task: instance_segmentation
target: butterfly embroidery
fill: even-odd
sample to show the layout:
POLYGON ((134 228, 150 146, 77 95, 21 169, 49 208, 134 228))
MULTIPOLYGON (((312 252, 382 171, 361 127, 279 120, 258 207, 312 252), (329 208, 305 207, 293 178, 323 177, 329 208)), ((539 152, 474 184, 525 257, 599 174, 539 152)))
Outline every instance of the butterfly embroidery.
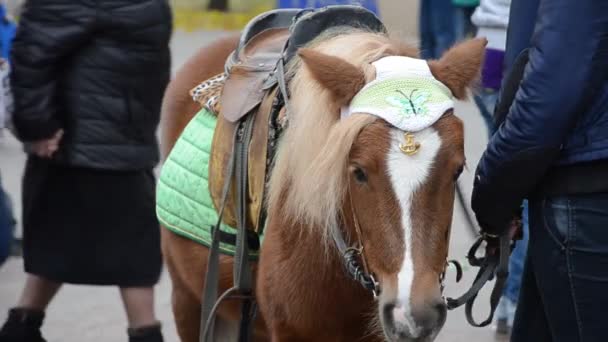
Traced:
POLYGON ((395 91, 402 96, 387 96, 386 101, 391 105, 400 109, 400 113, 406 117, 428 114, 428 109, 425 105, 431 95, 427 92, 417 90, 419 89, 415 89, 411 91, 409 97, 400 90, 395 91))

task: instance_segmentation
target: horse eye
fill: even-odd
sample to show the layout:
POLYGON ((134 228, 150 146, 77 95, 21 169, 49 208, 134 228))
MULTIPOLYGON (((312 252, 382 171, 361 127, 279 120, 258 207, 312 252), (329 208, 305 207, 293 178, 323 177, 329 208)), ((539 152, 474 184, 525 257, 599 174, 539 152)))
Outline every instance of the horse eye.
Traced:
POLYGON ((464 165, 461 165, 456 171, 454 175, 454 180, 456 181, 460 176, 463 172, 464 169, 464 165))
POLYGON ((364 170, 358 167, 356 167, 353 171, 354 176, 357 182, 362 183, 366 183, 368 179, 367 180, 367 175, 364 170))

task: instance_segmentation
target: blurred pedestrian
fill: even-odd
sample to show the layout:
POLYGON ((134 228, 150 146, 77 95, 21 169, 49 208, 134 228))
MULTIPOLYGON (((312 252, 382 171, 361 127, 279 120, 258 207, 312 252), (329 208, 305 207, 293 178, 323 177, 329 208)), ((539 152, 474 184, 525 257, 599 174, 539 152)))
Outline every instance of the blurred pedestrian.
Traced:
POLYGON ((40 331, 46 308, 63 283, 119 286, 128 319, 129 341, 162 342, 160 323, 155 318, 153 290, 161 271, 160 233, 154 210, 155 182, 153 169, 160 159, 156 135, 162 97, 170 76, 170 53, 168 45, 172 28, 171 10, 166 0, 105 0, 96 1, 74 0, 29 0, 23 7, 11 54, 12 72, 11 81, 15 102, 14 123, 18 137, 24 144, 28 156, 23 181, 24 264, 27 275, 25 287, 16 307, 10 310, 8 319, 0 331, 0 342, 44 342, 40 331))
POLYGON ((608 242, 608 97, 608 2, 592 0, 512 0, 505 52, 506 73, 496 111, 498 127, 480 161, 475 176, 472 205, 483 232, 491 235, 504 234, 519 211, 523 199, 527 197, 529 205, 529 241, 511 341, 604 341, 605 330, 603 318, 608 304, 607 282, 608 242))
MULTIPOLYGON (((0 1, 0 101, 0 139, 2 139, 4 134, 4 129, 11 129, 12 99, 8 80, 9 74, 9 54, 16 27, 13 21, 9 19, 6 13, 6 8, 4 3, 0 1)), ((14 234, 16 223, 13 212, 12 202, 8 194, 4 189, 1 178, 0 179, 0 266, 3 264, 11 253, 12 246, 14 239, 14 234)))
POLYGON ((477 28, 477 37, 485 37, 488 41, 486 48, 484 63, 482 71, 480 89, 474 98, 486 125, 488 136, 493 135, 495 128, 493 114, 499 91, 503 79, 504 57, 506 42, 507 28, 509 20, 509 11, 511 0, 481 0, 480 4, 476 9, 472 16, 471 20, 477 28))
POLYGON ((420 3, 419 29, 420 33, 420 52, 423 59, 437 59, 448 49, 456 42, 455 23, 455 9, 451 0, 421 0, 420 3))
POLYGON ((11 118, 13 106, 12 99, 10 92, 10 83, 9 79, 10 67, 10 52, 16 29, 15 23, 9 18, 4 1, 0 0, 0 140, 4 134, 4 129, 12 129, 12 122, 11 118))
POLYGON ((0 2, 0 57, 9 60, 10 58, 10 48, 14 37, 16 32, 16 26, 14 22, 9 18, 6 7, 4 3, 0 2))

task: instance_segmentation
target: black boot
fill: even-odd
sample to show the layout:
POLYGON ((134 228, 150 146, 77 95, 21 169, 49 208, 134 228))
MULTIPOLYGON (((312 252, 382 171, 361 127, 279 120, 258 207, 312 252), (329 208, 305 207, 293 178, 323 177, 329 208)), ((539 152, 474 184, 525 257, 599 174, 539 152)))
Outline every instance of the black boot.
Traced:
POLYGON ((47 342, 42 336, 40 330, 45 315, 44 312, 36 310, 21 308, 14 308, 9 311, 8 318, 0 331, 0 342, 47 342))
POLYGON ((163 338, 161 330, 161 326, 159 322, 158 324, 136 328, 129 328, 128 331, 129 338, 129 342, 163 342, 163 338))

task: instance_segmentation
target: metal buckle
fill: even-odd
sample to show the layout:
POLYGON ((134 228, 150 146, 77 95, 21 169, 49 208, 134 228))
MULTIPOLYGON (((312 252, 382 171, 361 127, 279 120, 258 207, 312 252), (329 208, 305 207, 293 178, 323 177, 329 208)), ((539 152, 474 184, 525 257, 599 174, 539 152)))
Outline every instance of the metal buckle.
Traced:
POLYGON ((369 277, 372 282, 374 287, 372 290, 373 298, 376 299, 377 299, 380 294, 380 289, 379 282, 377 282, 373 274, 369 274, 369 277))
POLYGON ((487 240, 492 239, 496 239, 500 238, 500 235, 487 233, 488 232, 482 232, 481 235, 482 238, 487 241, 487 240))
POLYGON ((358 256, 361 256, 363 252, 363 246, 356 247, 354 246, 350 246, 345 250, 343 254, 346 255, 347 253, 352 251, 353 252, 358 256))

